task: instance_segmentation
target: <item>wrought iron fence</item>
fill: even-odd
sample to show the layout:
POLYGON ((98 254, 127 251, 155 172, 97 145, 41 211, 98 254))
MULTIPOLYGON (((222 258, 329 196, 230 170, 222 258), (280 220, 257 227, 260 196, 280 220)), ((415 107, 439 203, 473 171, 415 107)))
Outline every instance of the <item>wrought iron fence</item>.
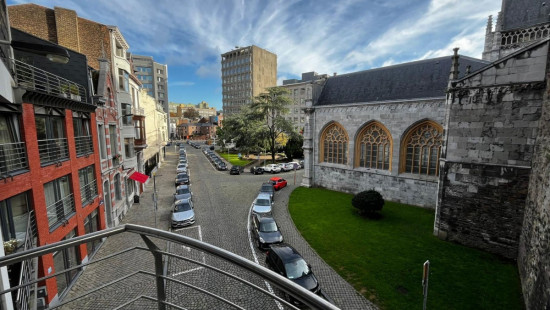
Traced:
MULTIPOLYGON (((65 269, 31 281, 25 285, 32 285, 77 269, 81 270, 85 266, 84 272, 73 287, 73 291, 61 298, 59 303, 49 305, 49 309, 157 309, 161 310, 168 309, 298 309, 295 305, 282 296, 288 295, 313 309, 326 309, 337 310, 338 308, 326 300, 278 274, 250 260, 196 239, 175 233, 138 225, 128 224, 58 242, 0 258, 0 267, 52 253, 104 238, 122 238, 121 234, 127 234, 124 240, 131 239, 126 249, 65 269), (80 281, 86 276, 86 272, 90 272, 94 278, 102 281, 87 282, 78 289, 80 281), (167 241, 172 247, 166 246, 168 251, 162 250, 162 241, 167 241), (138 260, 140 264, 127 264, 127 260, 138 260), (97 278, 98 271, 103 275, 97 278), (152 255, 142 255, 148 252, 152 255)), ((17 289, 12 288, 0 292, 5 294, 17 289)))
POLYGON ((11 60, 15 67, 14 78, 19 86, 28 90, 44 93, 55 96, 85 103, 87 103, 88 100, 85 87, 66 79, 18 60, 12 59, 11 60))
POLYGON ((87 203, 91 201, 98 195, 97 191, 97 187, 96 180, 94 179, 80 188, 82 204, 82 206, 86 205, 87 203))
POLYGON ((38 145, 40 157, 41 164, 44 165, 52 163, 58 161, 68 159, 69 156, 67 140, 66 138, 59 138, 57 139, 52 139, 38 140, 38 145))
POLYGON ((55 226, 60 223, 66 221, 70 214, 75 213, 74 197, 72 193, 55 202, 47 207, 47 211, 49 226, 50 228, 55 226))
POLYGON ((79 137, 75 137, 75 142, 76 152, 77 156, 83 156, 88 154, 92 154, 94 152, 93 148, 92 137, 90 136, 77 136, 79 137))
POLYGON ((15 143, 8 143, 0 144, 0 175, 5 175, 9 174, 14 171, 28 169, 27 153, 26 152, 25 142, 17 142, 15 143))

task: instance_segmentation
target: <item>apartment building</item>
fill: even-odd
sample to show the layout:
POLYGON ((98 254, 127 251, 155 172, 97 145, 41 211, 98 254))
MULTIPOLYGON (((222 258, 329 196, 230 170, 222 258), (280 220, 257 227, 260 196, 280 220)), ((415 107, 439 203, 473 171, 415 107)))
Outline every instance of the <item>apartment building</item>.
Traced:
MULTIPOLYGON (((6 8, 3 0, 0 4, 1 39, 10 43, 2 45, 2 57, 0 63, 0 189, 0 206, 1 238, 5 246, 0 248, 0 256, 48 244, 106 228, 101 180, 101 170, 96 119, 96 104, 90 91, 91 84, 86 56, 16 29, 10 29, 6 16, 6 8), (33 50, 13 50, 9 47, 23 45, 34 44, 33 50), (43 57, 51 51, 57 51, 55 56, 43 57), (67 53, 70 59, 62 56, 67 53), (53 63, 62 60, 66 63, 53 63)), ((92 242, 83 247, 70 247, 52 254, 44 255, 35 261, 29 260, 0 269, 3 290, 71 267, 82 262, 86 262, 99 246, 99 242, 92 242)), ((35 295, 41 304, 54 305, 63 295, 79 273, 78 268, 40 282, 29 291, 22 289, 16 294, 5 294, 0 297, 3 309, 23 309, 31 295, 35 295)))
POLYGON ((266 88, 276 86, 277 80, 277 55, 259 47, 253 45, 247 47, 237 48, 221 55, 222 77, 222 93, 223 111, 225 115, 231 115, 239 112, 241 105, 250 104, 254 97, 265 91, 266 88))
POLYGON ((162 106, 152 97, 148 95, 148 91, 144 88, 139 92, 140 102, 143 107, 146 116, 145 118, 144 127, 138 129, 140 130, 142 139, 141 143, 146 144, 147 147, 143 150, 143 173, 150 175, 164 159, 165 146, 168 139, 168 128, 166 124, 167 114, 162 106))

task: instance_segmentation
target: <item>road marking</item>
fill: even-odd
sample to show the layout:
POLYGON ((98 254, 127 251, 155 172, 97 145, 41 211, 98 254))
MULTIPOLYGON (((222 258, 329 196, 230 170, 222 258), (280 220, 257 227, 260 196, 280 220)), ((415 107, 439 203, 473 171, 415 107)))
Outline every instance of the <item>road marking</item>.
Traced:
MULTIPOLYGON (((198 231, 199 240, 202 241, 202 230, 200 225, 195 225, 197 226, 192 226, 176 229, 178 230, 173 230, 173 232, 177 232, 189 229, 197 229, 198 231)), ((205 267, 199 266, 201 267, 198 267, 183 271, 171 274, 172 278, 173 277, 195 271, 203 269, 205 267)), ((203 251, 201 251, 202 263, 206 265, 206 262, 205 255, 203 251)), ((191 248, 184 245, 182 245, 182 249, 186 250, 191 253, 191 248)))
MULTIPOLYGON (((255 247, 252 241, 251 232, 251 221, 250 223, 252 209, 252 205, 251 204, 248 215, 247 227, 247 231, 249 240, 249 244, 256 264, 260 264, 259 263, 257 255, 255 251, 255 247)), ((271 294, 275 294, 270 284, 265 280, 264 279, 264 283, 265 283, 268 290, 271 294)), ((275 300, 275 302, 280 310, 284 310, 284 308, 281 303, 277 300, 275 300)))

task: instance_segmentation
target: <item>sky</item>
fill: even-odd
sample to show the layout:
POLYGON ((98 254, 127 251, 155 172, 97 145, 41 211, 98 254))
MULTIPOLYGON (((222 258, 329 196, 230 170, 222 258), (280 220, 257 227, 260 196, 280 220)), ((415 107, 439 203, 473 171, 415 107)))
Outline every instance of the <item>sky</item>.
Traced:
POLYGON ((118 26, 129 45, 131 53, 152 56, 156 62, 168 65, 169 102, 196 104, 204 100, 218 110, 222 110, 221 71, 221 55, 235 48, 254 45, 277 54, 278 72, 278 86, 286 79, 301 78, 301 73, 314 71, 321 74, 343 74, 417 60, 451 55, 453 47, 460 47, 459 54, 481 59, 488 16, 496 16, 501 6, 501 0, 255 0, 45 0, 7 0, 8 5, 33 3, 50 8, 56 6, 75 10, 78 16, 108 25, 118 26))

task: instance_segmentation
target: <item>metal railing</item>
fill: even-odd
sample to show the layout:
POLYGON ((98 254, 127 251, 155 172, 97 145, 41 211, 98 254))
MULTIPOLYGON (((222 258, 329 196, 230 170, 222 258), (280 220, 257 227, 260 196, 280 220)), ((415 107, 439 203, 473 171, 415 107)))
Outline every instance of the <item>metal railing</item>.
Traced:
POLYGON ((94 152, 93 147, 92 137, 90 136, 79 136, 75 137, 75 144, 76 152, 77 156, 83 156, 88 154, 92 154, 94 152))
POLYGON ((0 175, 7 175, 14 171, 28 169, 27 153, 26 150, 25 142, 17 142, 13 143, 8 143, 0 144, 0 175))
POLYGON ((65 98, 80 102, 87 103, 88 100, 85 87, 66 79, 18 60, 10 59, 10 60, 14 65, 14 78, 19 86, 25 89, 43 93, 62 98, 65 98))
POLYGON ((50 229, 58 224, 68 220, 69 215, 75 213, 74 197, 72 193, 55 202, 47 207, 47 212, 49 225, 50 229))
POLYGON ((144 116, 145 116, 144 109, 145 108, 137 107, 135 108, 133 108, 133 115, 144 116))
POLYGON ((69 156, 67 140, 66 138, 60 138, 56 139, 52 139, 38 140, 38 145, 41 164, 44 165, 52 163, 58 161, 68 159, 69 156))
POLYGON ((80 188, 82 204, 82 206, 84 206, 89 202, 93 200, 98 194, 97 191, 97 187, 96 180, 93 180, 86 184, 80 188))
MULTIPOLYGON (((144 226, 126 224, 117 227, 84 235, 0 258, 0 267, 6 266, 22 261, 38 257, 107 237, 113 237, 125 233, 137 241, 128 243, 128 248, 64 270, 59 270, 25 284, 30 285, 85 267, 82 279, 90 267, 90 273, 102 272, 103 276, 98 279, 105 281, 87 291, 92 282, 86 282, 85 288, 64 296, 58 304, 49 304, 49 309, 96 309, 101 308, 120 309, 124 308, 191 309, 264 309, 268 308, 289 309, 299 309, 278 294, 286 294, 314 309, 327 309, 338 310, 336 306, 280 275, 252 261, 202 241, 175 233, 144 226), (192 269, 174 273, 167 261, 169 258, 192 269), (157 245, 163 240, 174 245, 173 249, 180 249, 180 253, 163 251, 157 245), (147 270, 140 269, 140 265, 122 266, 127 258, 143 261, 147 270), (138 245, 140 237, 147 247, 138 245), (153 257, 141 254, 142 251, 149 252, 153 257), (270 285, 277 287, 278 295, 274 292, 270 285)), ((20 288, 15 287, 0 292, 4 294, 20 288)), ((73 287, 79 286, 77 282, 73 287)))
MULTIPOLYGON (((17 291, 15 305, 16 303, 16 309, 22 310, 35 309, 34 305, 36 305, 36 283, 29 285, 25 285, 25 284, 33 281, 36 277, 38 258, 34 257, 22 261, 19 282, 20 287, 17 291)), ((35 247, 36 243, 35 236, 36 238, 36 227, 34 217, 34 212, 30 211, 28 214, 28 218, 27 229, 24 244, 24 251, 29 250, 35 247)))

